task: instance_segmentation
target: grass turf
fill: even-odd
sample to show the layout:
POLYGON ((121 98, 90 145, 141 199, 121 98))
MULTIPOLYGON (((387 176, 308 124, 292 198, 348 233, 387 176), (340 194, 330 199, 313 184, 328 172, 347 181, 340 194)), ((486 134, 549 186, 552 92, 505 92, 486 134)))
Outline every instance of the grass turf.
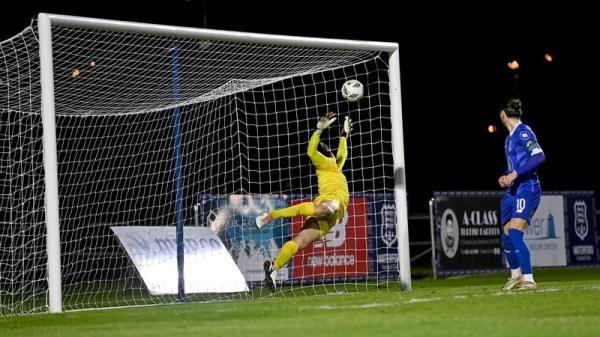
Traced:
POLYGON ((294 296, 289 292, 264 299, 195 304, 172 305, 23 316, 0 318, 0 337, 71 336, 128 336, 132 337, 163 336, 262 336, 345 336, 486 336, 600 336, 600 270, 596 268, 584 269, 536 269, 536 279, 540 285, 540 290, 503 292, 499 289, 507 278, 504 274, 458 277, 436 280, 428 278, 414 278, 412 292, 398 292, 394 287, 377 291, 370 287, 358 288, 366 290, 342 294, 333 291, 329 295, 302 295, 303 291, 296 291, 294 296))

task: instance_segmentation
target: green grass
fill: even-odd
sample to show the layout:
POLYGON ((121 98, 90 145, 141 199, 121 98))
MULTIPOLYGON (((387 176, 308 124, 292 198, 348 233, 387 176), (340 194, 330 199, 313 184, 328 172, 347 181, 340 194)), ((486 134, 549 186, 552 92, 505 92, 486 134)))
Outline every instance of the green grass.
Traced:
POLYGON ((540 290, 503 292, 499 290, 507 275, 501 274, 462 277, 434 280, 430 278, 414 278, 412 292, 400 292, 395 290, 363 291, 346 294, 316 295, 303 296, 301 291, 292 296, 275 296, 267 299, 104 310, 0 318, 0 337, 71 336, 129 336, 133 337, 164 336, 245 336, 345 336, 486 336, 600 336, 600 269, 577 269, 536 270, 536 279, 540 285, 540 290))

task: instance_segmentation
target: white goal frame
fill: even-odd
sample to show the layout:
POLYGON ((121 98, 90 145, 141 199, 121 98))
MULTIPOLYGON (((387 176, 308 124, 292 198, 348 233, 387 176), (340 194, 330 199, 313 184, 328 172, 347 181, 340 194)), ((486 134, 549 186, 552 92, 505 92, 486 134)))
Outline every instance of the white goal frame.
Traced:
POLYGON ((389 58, 389 83, 391 111, 393 160, 394 165, 395 197, 400 280, 402 290, 411 290, 411 277, 409 247, 403 130, 399 58, 399 47, 397 43, 393 43, 302 37, 190 28, 70 16, 42 13, 38 14, 38 23, 42 102, 43 146, 43 153, 45 176, 45 191, 47 238, 47 269, 49 292, 49 312, 62 312, 60 230, 58 188, 54 84, 53 56, 51 27, 55 26, 97 29, 121 32, 150 34, 190 38, 200 38, 223 41, 307 47, 348 49, 386 52, 389 58))

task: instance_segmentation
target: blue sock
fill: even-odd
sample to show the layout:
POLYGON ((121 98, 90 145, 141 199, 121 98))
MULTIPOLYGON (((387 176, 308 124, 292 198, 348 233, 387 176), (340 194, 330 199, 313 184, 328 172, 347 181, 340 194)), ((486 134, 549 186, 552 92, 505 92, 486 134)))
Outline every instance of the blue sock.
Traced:
POLYGON ((531 274, 532 272, 530 254, 530 252, 524 240, 524 232, 516 229, 509 229, 509 235, 516 253, 521 268, 522 274, 531 274))
POLYGON ((506 258, 511 269, 516 269, 520 267, 519 261, 512 242, 510 237, 507 235, 503 234, 501 234, 501 238, 504 245, 504 250, 506 257, 506 258))

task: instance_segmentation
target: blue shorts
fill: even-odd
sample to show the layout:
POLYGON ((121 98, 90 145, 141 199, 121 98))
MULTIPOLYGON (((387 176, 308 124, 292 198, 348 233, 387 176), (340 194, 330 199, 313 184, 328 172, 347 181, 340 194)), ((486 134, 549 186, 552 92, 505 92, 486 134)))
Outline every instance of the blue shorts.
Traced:
POLYGON ((521 184, 517 189, 516 193, 511 194, 509 189, 505 194, 502 201, 501 216, 502 220, 501 224, 504 225, 509 222, 513 218, 519 218, 530 222, 532 217, 539 206, 541 195, 541 188, 539 184, 521 184))

